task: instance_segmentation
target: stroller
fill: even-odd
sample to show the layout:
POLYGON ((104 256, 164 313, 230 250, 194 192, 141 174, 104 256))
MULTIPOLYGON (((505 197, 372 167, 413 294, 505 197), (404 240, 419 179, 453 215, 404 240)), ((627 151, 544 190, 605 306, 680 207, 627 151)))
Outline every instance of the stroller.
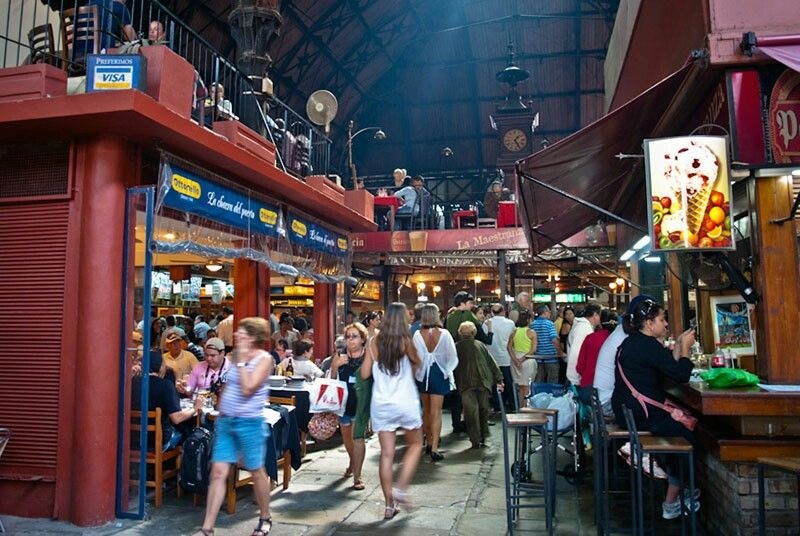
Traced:
MULTIPOLYGON (((559 384, 535 383, 531 382, 528 400, 528 405, 535 408, 557 410, 557 414, 549 417, 548 429, 554 436, 558 449, 571 457, 571 462, 556 474, 563 476, 570 484, 578 484, 582 482, 584 476, 583 467, 585 463, 585 449, 591 445, 591 440, 586 441, 585 436, 589 433, 588 420, 591 415, 590 409, 584 407, 578 400, 576 387, 559 384)), ((541 444, 536 449, 541 449, 541 444)))

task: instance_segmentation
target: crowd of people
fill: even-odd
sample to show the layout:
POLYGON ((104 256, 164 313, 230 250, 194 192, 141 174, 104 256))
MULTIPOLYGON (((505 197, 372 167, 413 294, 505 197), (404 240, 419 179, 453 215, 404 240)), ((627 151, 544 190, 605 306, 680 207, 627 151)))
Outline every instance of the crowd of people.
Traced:
MULTIPOLYGON (((454 433, 467 433, 472 448, 479 449, 488 445, 491 411, 500 409, 496 391, 510 412, 529 402, 531 383, 573 384, 581 403, 589 405, 593 387, 597 391, 605 414, 623 424, 621 405, 631 408, 638 427, 657 435, 682 436, 695 443, 693 435, 660 409, 640 404, 637 392, 662 403, 665 398, 660 381, 665 377, 686 382, 693 366, 687 356, 695 337, 691 329, 678 337, 673 351, 662 345, 668 333, 663 307, 644 295, 634 298, 622 316, 591 301, 577 311, 570 307, 553 310, 546 303, 535 306, 524 291, 508 307, 500 302, 476 308, 474 297, 465 290, 454 295, 451 307, 445 313, 432 303, 419 303, 410 311, 401 303, 392 303, 385 312, 369 311, 358 318, 348 311, 343 333, 336 339, 332 356, 314 356, 313 329, 306 311, 260 319, 247 317, 234 326, 233 310, 226 308, 212 318, 173 316, 154 320, 151 325, 149 408, 163 407, 166 449, 177 445, 189 430, 191 419, 209 396, 216 397, 221 417, 216 426, 209 496, 203 527, 197 534, 212 535, 230 464, 243 459, 245 469, 254 474, 255 490, 261 513, 255 534, 268 534, 271 523, 267 481, 263 469, 264 424, 259 412, 268 394, 267 377, 291 360, 295 374, 310 380, 325 376, 345 382, 349 395, 339 425, 349 462, 343 476, 352 478, 352 490, 365 490, 363 470, 366 436, 377 432, 381 450, 378 474, 385 501, 384 518, 389 519, 411 504, 409 489, 422 453, 434 462, 445 462, 440 443, 444 407, 449 407, 454 433), (406 448, 396 481, 393 469, 399 430, 404 430, 406 448), (194 396, 192 406, 182 410, 178 398, 194 396)), ((680 468, 664 462, 670 480, 662 515, 669 520, 680 513, 680 468)), ((141 391, 141 365, 133 380, 133 406, 141 391)))

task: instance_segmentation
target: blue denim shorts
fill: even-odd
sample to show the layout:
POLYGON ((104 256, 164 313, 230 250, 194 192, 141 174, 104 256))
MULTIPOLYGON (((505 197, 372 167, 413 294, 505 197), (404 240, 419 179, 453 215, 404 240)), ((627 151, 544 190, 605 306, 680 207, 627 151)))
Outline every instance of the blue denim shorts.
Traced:
POLYGON ((353 422, 354 418, 354 416, 349 416, 345 414, 341 417, 340 418, 340 425, 346 426, 350 426, 353 422))
POLYGON ((221 416, 215 423, 214 439, 211 458, 212 462, 231 463, 236 463, 240 461, 246 470, 255 470, 264 467, 266 442, 271 433, 262 417, 239 417, 221 416))

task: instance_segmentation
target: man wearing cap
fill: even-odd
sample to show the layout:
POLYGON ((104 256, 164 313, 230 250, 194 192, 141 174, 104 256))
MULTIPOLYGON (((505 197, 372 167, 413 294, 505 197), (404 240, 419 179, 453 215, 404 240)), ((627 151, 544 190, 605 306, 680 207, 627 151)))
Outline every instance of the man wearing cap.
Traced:
POLYGON ((208 390, 220 381, 224 381, 225 375, 230 367, 231 361, 225 357, 225 346, 223 341, 219 338, 214 337, 205 342, 205 360, 194 367, 189 377, 188 381, 184 386, 182 382, 177 382, 178 390, 181 394, 188 395, 196 391, 208 390))
MULTIPOLYGON (((602 345, 599 352, 595 370, 595 374, 592 386, 598 390, 599 399, 602 406, 604 414, 608 416, 613 416, 613 411, 611 407, 611 400, 615 385, 615 363, 617 350, 619 346, 627 337, 622 326, 622 322, 619 322, 617 326, 602 345)), ((640 295, 633 298, 628 306, 625 315, 630 315, 641 302, 652 298, 646 295, 640 295)))
MULTIPOLYGON (((151 351, 149 361, 148 411, 162 408, 162 428, 163 432, 162 441, 165 451, 173 448, 183 440, 184 433, 191 430, 191 422, 187 423, 205 403, 205 397, 198 396, 191 408, 181 409, 178 395, 174 383, 164 378, 165 368, 162 354, 158 351, 151 351), (180 426, 183 422, 189 425, 180 426)), ((131 389, 131 409, 136 410, 141 410, 141 399, 142 377, 136 376, 132 378, 131 389)), ((152 437, 147 440, 152 449, 152 437)))
POLYGON ((182 343, 185 332, 179 328, 171 328, 166 331, 165 342, 167 350, 163 355, 163 360, 167 368, 172 369, 176 379, 181 379, 185 375, 189 375, 198 362, 197 358, 192 353, 187 350, 183 349, 182 343))
MULTIPOLYGON (((475 339, 491 346, 493 339, 492 318, 485 320, 485 332, 478 319, 472 311, 474 304, 474 298, 468 291, 460 291, 454 295, 454 310, 448 314, 445 323, 446 328, 452 336, 454 341, 458 342, 463 338, 459 333, 459 326, 464 322, 471 322, 475 325, 476 331, 475 339)), ((451 414, 452 423, 454 432, 466 432, 466 426, 461 420, 462 406, 460 395, 457 390, 452 390, 448 398, 451 414)))

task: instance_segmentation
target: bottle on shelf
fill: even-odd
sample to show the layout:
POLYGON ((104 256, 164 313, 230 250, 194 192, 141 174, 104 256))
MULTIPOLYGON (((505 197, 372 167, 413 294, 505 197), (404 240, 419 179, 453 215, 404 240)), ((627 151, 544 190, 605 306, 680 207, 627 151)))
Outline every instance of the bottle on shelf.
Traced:
POLYGON ((711 368, 724 368, 726 365, 725 357, 721 348, 720 343, 716 343, 715 351, 712 357, 711 368))
POLYGON ((292 377, 294 374, 293 360, 291 356, 287 356, 287 363, 285 369, 285 375, 288 377, 292 377))

